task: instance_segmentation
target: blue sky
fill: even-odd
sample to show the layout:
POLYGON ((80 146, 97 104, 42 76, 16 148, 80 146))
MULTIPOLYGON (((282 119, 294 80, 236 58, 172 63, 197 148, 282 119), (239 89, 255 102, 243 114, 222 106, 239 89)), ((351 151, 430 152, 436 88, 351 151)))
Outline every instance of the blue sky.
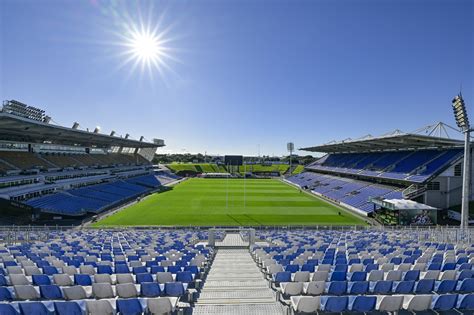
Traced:
POLYGON ((3 99, 14 99, 45 109, 57 123, 69 126, 76 120, 85 128, 101 127, 103 132, 130 133, 133 137, 162 138, 168 145, 161 152, 199 152, 211 154, 257 154, 284 155, 287 141, 293 141, 298 148, 370 133, 376 135, 398 128, 408 132, 439 120, 454 125, 450 102, 462 82, 464 95, 473 116, 474 92, 474 2, 467 0, 336 0, 288 1, 272 0, 154 1, 116 1, 2 0, 0 4, 1 25, 0 34, 0 94, 3 99), (130 24, 159 24, 172 58, 164 58, 168 67, 149 73, 124 62, 123 36, 130 24))

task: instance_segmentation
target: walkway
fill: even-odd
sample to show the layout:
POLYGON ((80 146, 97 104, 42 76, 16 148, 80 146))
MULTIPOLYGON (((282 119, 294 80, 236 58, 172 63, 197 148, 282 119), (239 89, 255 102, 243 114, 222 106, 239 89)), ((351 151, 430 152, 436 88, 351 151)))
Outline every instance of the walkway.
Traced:
POLYGON ((239 234, 227 234, 225 238, 221 243, 227 249, 218 249, 215 258, 194 309, 192 314, 205 314, 262 315, 266 314, 271 315, 286 314, 283 307, 276 299, 274 292, 270 289, 266 280, 249 253, 248 249, 237 248, 233 249, 228 247, 232 244, 236 247, 241 247, 243 241, 239 234))

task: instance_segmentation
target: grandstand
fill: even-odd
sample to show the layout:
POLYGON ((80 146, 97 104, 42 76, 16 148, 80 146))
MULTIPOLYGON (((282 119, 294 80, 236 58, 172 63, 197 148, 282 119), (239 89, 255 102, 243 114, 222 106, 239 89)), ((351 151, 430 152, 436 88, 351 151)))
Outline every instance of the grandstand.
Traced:
POLYGON ((55 125, 51 123, 51 118, 45 115, 43 111, 16 101, 5 101, 0 114, 0 201, 4 209, 4 213, 19 214, 31 217, 36 220, 42 217, 79 217, 99 213, 155 191, 163 184, 176 180, 176 176, 164 171, 155 173, 150 162, 157 148, 165 144, 161 139, 150 142, 130 139, 128 135, 124 137, 100 134, 97 129, 93 132, 79 130, 77 124, 70 128, 55 125))
MULTIPOLYGON (((301 149, 306 151, 326 153, 323 157, 305 167, 305 171, 290 177, 286 179, 293 184, 307 189, 316 194, 363 215, 376 214, 384 201, 397 200, 405 204, 409 204, 399 200, 412 200, 418 206, 410 213, 414 216, 422 212, 415 210, 427 205, 426 209, 436 208, 437 210, 448 209, 460 204, 462 183, 462 175, 463 141, 445 137, 414 133, 404 133, 398 131, 379 137, 366 137, 362 139, 341 141, 301 149)), ((429 126, 431 134, 433 126, 429 126)), ((434 128, 439 128, 440 123, 434 128)), ((423 132, 427 133, 426 127, 423 132)))

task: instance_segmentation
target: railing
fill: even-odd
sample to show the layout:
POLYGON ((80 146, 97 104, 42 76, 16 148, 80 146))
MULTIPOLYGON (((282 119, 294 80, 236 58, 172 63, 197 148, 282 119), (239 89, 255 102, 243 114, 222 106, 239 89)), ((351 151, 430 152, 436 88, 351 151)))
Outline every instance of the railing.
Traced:
POLYGON ((414 184, 412 184, 404 190, 402 192, 403 197, 407 199, 410 199, 415 197, 423 193, 427 190, 426 186, 422 186, 414 184))

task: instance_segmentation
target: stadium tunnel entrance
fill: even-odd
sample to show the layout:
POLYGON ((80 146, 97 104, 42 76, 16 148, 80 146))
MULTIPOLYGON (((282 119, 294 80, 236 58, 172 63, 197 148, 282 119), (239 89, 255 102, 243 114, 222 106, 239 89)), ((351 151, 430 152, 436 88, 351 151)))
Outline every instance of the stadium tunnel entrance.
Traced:
POLYGON ((255 244, 255 229, 250 228, 246 229, 238 228, 214 228, 209 230, 208 235, 208 245, 213 247, 220 248, 248 248, 255 244))

